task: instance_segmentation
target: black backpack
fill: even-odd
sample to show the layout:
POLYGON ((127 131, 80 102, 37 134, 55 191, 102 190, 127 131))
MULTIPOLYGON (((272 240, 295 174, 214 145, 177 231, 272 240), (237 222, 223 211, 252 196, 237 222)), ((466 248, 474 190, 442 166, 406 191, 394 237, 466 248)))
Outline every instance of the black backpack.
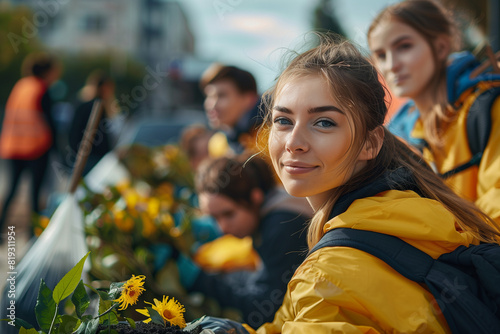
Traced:
POLYGON ((311 253, 323 247, 344 246, 359 249, 381 259, 406 278, 426 286, 436 300, 452 332, 461 334, 500 333, 500 244, 487 244, 473 245, 468 247, 462 246, 450 253, 444 254, 435 260, 427 254, 396 237, 371 231, 357 230, 346 228, 338 228, 328 231, 310 252, 311 253))
POLYGON ((469 148, 472 154, 472 158, 467 162, 456 167, 451 170, 441 174, 441 177, 446 178, 463 171, 475 165, 479 166, 484 150, 486 147, 490 136, 492 119, 491 114, 491 110, 494 102, 500 95, 500 87, 492 87, 487 90, 477 97, 471 106, 467 117, 466 126, 469 148))

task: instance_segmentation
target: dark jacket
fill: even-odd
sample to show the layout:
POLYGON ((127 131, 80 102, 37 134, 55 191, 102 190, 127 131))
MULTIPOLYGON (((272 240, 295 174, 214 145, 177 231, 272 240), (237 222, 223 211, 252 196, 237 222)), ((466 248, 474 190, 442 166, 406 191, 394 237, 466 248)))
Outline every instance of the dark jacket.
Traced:
MULTIPOLYGON (((112 149, 111 144, 111 139, 109 133, 109 120, 106 116, 106 112, 103 112, 93 142, 92 149, 88 158, 84 171, 84 175, 105 155, 112 149)), ((69 143, 71 148, 76 156, 86 128, 92 109, 95 99, 90 101, 82 103, 76 108, 69 135, 69 143)))

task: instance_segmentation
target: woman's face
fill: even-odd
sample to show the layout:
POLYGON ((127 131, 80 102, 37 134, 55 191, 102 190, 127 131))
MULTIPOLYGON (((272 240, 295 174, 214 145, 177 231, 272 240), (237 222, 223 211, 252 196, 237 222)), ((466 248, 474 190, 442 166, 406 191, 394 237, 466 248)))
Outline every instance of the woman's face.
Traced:
POLYGON ((199 202, 201 211, 205 214, 211 215, 216 221, 224 234, 230 234, 240 238, 252 235, 258 227, 258 212, 242 205, 236 202, 230 198, 224 195, 205 193, 199 193, 199 202))
POLYGON ((408 25, 395 20, 386 19, 382 21, 374 28, 369 36, 369 46, 372 53, 375 64, 382 73, 394 94, 401 97, 406 97, 417 100, 429 93, 429 84, 436 71, 436 65, 431 46, 423 36, 414 29, 408 25))
POLYGON ((331 95, 326 81, 321 75, 311 75, 297 78, 285 85, 276 97, 271 116, 272 124, 269 139, 269 150, 273 165, 285 188, 292 196, 307 197, 309 201, 315 210, 328 198, 330 190, 343 184, 356 172, 364 166, 364 162, 358 158, 349 166, 345 167, 345 161, 348 157, 353 139, 352 131, 345 111, 341 109, 340 105, 331 95))

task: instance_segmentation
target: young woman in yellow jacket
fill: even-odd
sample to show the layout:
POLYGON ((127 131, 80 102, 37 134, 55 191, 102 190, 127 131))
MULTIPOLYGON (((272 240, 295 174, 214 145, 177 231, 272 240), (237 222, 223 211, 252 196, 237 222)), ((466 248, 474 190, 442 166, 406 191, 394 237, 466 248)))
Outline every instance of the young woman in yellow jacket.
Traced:
MULTIPOLYGON (((452 251, 461 245, 475 244, 480 241, 493 242, 500 233, 492 227, 495 223, 471 203, 452 192, 424 161, 405 144, 384 128, 383 124, 387 112, 385 88, 379 83, 377 72, 370 62, 349 42, 335 42, 328 38, 323 38, 320 45, 295 57, 281 75, 265 100, 268 104, 263 128, 268 136, 268 151, 274 167, 286 190, 293 196, 306 197, 315 212, 308 228, 308 247, 313 248, 327 231, 338 228, 348 228, 378 232, 398 237, 434 258, 452 251)), ((255 330, 245 325, 249 333, 450 333, 449 328, 432 294, 424 287, 402 276, 379 258, 351 247, 324 247, 310 254, 295 272, 288 285, 282 306, 275 315, 273 322, 265 324, 255 330)), ((221 319, 208 319, 206 328, 218 328, 221 319)), ((237 333, 245 332, 240 328, 237 333)))
MULTIPOLYGON (((389 6, 377 15, 368 30, 368 42, 375 64, 379 68, 395 95, 411 99, 391 120, 388 126, 389 130, 422 150, 425 160, 434 166, 436 172, 444 176, 447 184, 461 196, 474 203, 500 224, 500 97, 500 74, 477 75, 473 73, 480 63, 468 52, 452 53, 459 50, 459 32, 451 16, 440 4, 431 0, 408 0, 389 6), (491 132, 481 158, 472 160, 473 154, 469 145, 478 141, 477 136, 469 136, 467 129, 473 103, 485 92, 493 97, 490 102, 484 104, 480 108, 485 116, 491 114, 491 132), (471 167, 460 170, 460 166, 474 160, 471 167)), ((479 128, 479 137, 485 133, 487 127, 479 128)))
MULTIPOLYGON (((291 195, 307 198, 315 212, 308 229, 308 244, 311 249, 328 230, 342 227, 379 232, 398 237, 435 258, 460 246, 484 241, 493 242, 498 234, 494 221, 476 208, 473 204, 456 195, 442 181, 415 153, 382 126, 386 115, 386 89, 379 83, 377 72, 367 59, 348 42, 336 43, 325 37, 320 45, 296 57, 283 72, 265 100, 269 103, 264 127, 268 132, 268 150, 275 169, 285 188, 291 195), (375 196, 364 197, 363 192, 376 184, 386 186, 375 196)), ((431 294, 422 286, 405 278, 380 259, 356 249, 345 247, 325 247, 311 254, 296 271, 289 284, 282 306, 276 314, 274 321, 259 328, 258 333, 447 333, 449 329, 431 294)))

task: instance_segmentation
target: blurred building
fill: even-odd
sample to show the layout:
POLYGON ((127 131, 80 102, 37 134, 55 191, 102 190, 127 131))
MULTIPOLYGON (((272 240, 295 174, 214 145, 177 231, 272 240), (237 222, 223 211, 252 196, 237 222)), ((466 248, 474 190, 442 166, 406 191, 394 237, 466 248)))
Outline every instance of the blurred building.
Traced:
POLYGON ((33 23, 38 29, 39 36, 49 47, 63 51, 82 52, 108 52, 113 49, 135 55, 143 59, 169 59, 184 54, 192 54, 194 50, 194 38, 183 10, 178 1, 154 0, 44 0, 11 0, 11 4, 22 4, 30 6, 34 10, 33 23))
MULTIPOLYGON (((141 61, 157 72, 168 73, 173 61, 187 57, 193 57, 195 41, 187 18, 179 1, 169 0, 11 0, 10 5, 27 5, 33 10, 33 17, 27 19, 37 30, 38 38, 51 49, 65 53, 92 54, 106 53, 113 56, 112 71, 118 72, 126 66, 127 58, 131 56, 141 61)), ((168 109, 173 104, 179 104, 175 100, 175 95, 170 93, 171 82, 167 79, 162 81, 162 86, 150 93, 146 102, 148 109, 168 109)))

